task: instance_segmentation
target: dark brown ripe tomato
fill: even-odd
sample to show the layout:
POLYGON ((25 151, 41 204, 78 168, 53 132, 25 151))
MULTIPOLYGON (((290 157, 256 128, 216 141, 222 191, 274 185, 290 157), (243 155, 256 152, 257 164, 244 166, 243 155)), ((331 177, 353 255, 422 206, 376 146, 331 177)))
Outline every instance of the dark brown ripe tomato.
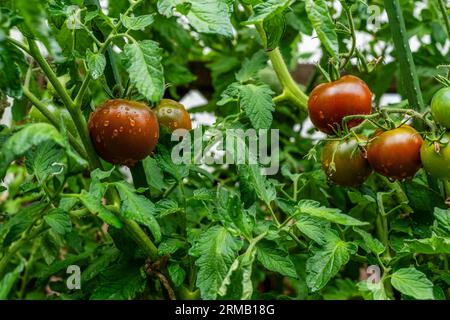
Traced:
MULTIPOLYGON (((372 93, 364 81, 354 76, 349 75, 343 77, 336 81, 319 85, 311 92, 308 104, 308 109, 310 118, 315 127, 321 131, 328 134, 332 134, 335 129, 342 128, 342 120, 345 116, 354 115, 366 115, 371 113, 372 107, 372 93)), ((362 122, 362 119, 355 119, 347 122, 349 128, 357 125, 362 122)))
POLYGON ((382 175, 394 180, 400 180, 413 177, 421 166, 420 150, 423 143, 423 139, 415 129, 407 125, 404 125, 398 128, 384 132, 375 136, 370 142, 368 148, 368 160, 373 169, 382 175))
POLYGON ((113 164, 132 166, 138 161, 143 159, 149 155, 154 149, 158 141, 159 135, 159 126, 157 118, 155 114, 149 107, 142 103, 120 99, 106 101, 91 114, 88 125, 91 139, 98 154, 101 158, 113 164))
POLYGON ((169 128, 171 132, 172 132, 178 129, 182 129, 191 130, 192 126, 190 116, 188 112, 182 104, 176 101, 168 99, 162 99, 159 104, 155 109, 156 111, 159 123, 164 125, 169 128))
MULTIPOLYGON (((366 152, 359 145, 358 140, 354 137, 353 137, 344 141, 329 141, 325 146, 322 152, 322 165, 323 169, 330 180, 339 185, 346 186, 357 186, 363 183, 369 176, 373 172, 366 158, 366 152)), ((363 137, 358 137, 359 140, 363 142, 367 140, 363 137)))

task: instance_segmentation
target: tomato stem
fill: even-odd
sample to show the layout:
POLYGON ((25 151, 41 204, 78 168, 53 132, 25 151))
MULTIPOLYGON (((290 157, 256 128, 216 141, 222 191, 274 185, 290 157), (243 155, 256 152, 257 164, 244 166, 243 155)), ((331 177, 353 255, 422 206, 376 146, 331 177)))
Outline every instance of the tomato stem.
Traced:
MULTIPOLYGON (((134 185, 136 189, 141 188, 149 188, 149 187, 146 176, 142 161, 138 161, 134 166, 130 167, 130 169, 132 176, 134 185)), ((144 194, 146 195, 144 196, 150 197, 150 193, 148 189, 144 194)))
MULTIPOLYGON (((308 96, 300 89, 298 85, 292 77, 289 71, 280 51, 278 47, 268 51, 268 55, 271 62, 273 68, 276 73, 279 80, 284 89, 282 95, 275 98, 278 102, 281 97, 285 100, 289 100, 294 104, 299 107, 301 111, 307 112, 308 96)), ((262 23, 255 23, 255 27, 260 37, 263 46, 267 51, 267 36, 262 23)), ((247 14, 250 15, 252 14, 252 10, 251 6, 243 4, 244 9, 247 14)))
POLYGON ((95 151, 88 134, 86 121, 81 113, 80 108, 75 108, 75 104, 64 87, 58 79, 56 75, 48 63, 44 58, 34 40, 28 38, 28 43, 32 57, 35 59, 60 97, 70 114, 78 131, 80 137, 87 154, 90 164, 92 168, 100 168, 102 167, 99 159, 95 151))
POLYGON ((448 202, 450 199, 450 181, 446 180, 448 181, 444 181, 444 187, 446 199, 448 202))
POLYGON ((448 38, 450 38, 450 20, 448 16, 447 9, 443 0, 438 0, 439 7, 443 18, 447 33, 448 38))
POLYGON ((268 53, 269 59, 271 60, 273 68, 277 74, 278 78, 284 89, 284 95, 288 101, 289 100, 296 105, 303 111, 307 111, 308 96, 302 91, 292 77, 280 52, 279 48, 276 48, 268 53))
POLYGON ((342 69, 346 67, 350 61, 350 59, 354 56, 356 47, 356 37, 354 20, 353 19, 351 9, 345 2, 341 0, 341 4, 344 11, 345 11, 350 29, 351 39, 351 48, 349 52, 345 55, 345 59, 341 65, 340 68, 342 69))
MULTIPOLYGON (((33 105, 48 119, 50 123, 54 126, 59 130, 61 129, 60 123, 58 119, 49 111, 43 103, 41 103, 39 99, 30 92, 28 88, 24 87, 22 88, 24 96, 28 98, 33 105)), ((68 134, 68 138, 70 143, 74 148, 82 157, 87 158, 87 155, 85 151, 82 146, 74 137, 69 131, 68 134)))
POLYGON ((406 31, 405 22, 399 0, 384 0, 385 8, 387 12, 393 40, 399 63, 402 77, 409 102, 417 111, 421 111, 425 109, 419 81, 416 71, 416 69, 409 43, 409 39, 406 31))

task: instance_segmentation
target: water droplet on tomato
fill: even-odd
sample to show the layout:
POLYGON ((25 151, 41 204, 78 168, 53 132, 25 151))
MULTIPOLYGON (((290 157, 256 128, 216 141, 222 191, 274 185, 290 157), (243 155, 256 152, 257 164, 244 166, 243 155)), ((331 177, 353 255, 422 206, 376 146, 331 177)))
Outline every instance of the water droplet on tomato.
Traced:
POLYGON ((319 111, 319 115, 320 119, 324 119, 325 117, 323 111, 319 111))
POLYGON ((109 122, 107 119, 104 123, 104 126, 107 127, 109 126, 109 122))
POLYGON ((113 137, 112 135, 113 138, 118 136, 118 132, 119 133, 117 129, 114 129, 113 132, 113 137))
POLYGON ((130 118, 129 121, 130 119, 130 124, 133 128, 134 127, 136 123, 135 120, 130 118))
POLYGON ((123 126, 120 126, 119 131, 121 132, 125 131, 124 130, 123 126))

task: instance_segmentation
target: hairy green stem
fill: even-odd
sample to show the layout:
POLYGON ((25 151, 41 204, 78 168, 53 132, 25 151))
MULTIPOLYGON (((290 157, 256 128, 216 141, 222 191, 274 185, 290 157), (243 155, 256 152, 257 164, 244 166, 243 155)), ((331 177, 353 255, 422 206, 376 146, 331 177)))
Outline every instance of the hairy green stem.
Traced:
POLYGON ((400 67, 402 78, 410 105, 417 111, 423 111, 425 107, 422 96, 420 85, 408 39, 404 19, 399 0, 384 0, 385 8, 387 12, 393 40, 394 41, 395 49, 400 67))
POLYGON ((345 68, 348 64, 353 56, 355 52, 356 46, 356 39, 355 26, 351 11, 351 8, 343 1, 341 1, 342 6, 346 14, 350 29, 351 39, 351 48, 349 52, 345 55, 345 59, 341 65, 341 68, 345 68))
POLYGON ((42 69, 50 82, 53 86, 63 102, 70 114, 78 131, 78 133, 88 156, 89 162, 92 168, 101 168, 102 166, 93 146, 88 133, 86 121, 83 116, 80 109, 76 107, 73 101, 64 87, 58 79, 56 75, 48 63, 42 55, 36 43, 32 39, 28 39, 28 43, 32 57, 35 59, 42 69))
POLYGON ((128 233, 149 258, 153 261, 156 261, 158 254, 158 249, 150 239, 146 233, 140 227, 135 221, 126 219, 120 215, 119 218, 124 225, 128 233))
POLYGON ((32 56, 32 55, 28 46, 25 45, 25 44, 10 37, 6 37, 6 40, 10 42, 10 43, 14 45, 25 52, 29 55, 32 56))
MULTIPOLYGON (((134 166, 130 167, 130 169, 132 176, 134 185, 136 189, 141 188, 147 188, 149 187, 144 169, 142 161, 138 161, 134 166)), ((145 193, 146 197, 150 197, 150 193, 148 189, 145 193)))
POLYGON ((286 98, 296 105, 303 111, 307 111, 308 96, 302 91, 292 77, 280 52, 279 48, 276 48, 268 53, 269 59, 271 60, 273 68, 277 74, 278 78, 284 89, 284 94, 286 98))
POLYGON ((443 17, 444 22, 446 29, 448 38, 450 38, 450 20, 448 16, 447 9, 445 5, 444 0, 437 0, 441 13, 443 17))
MULTIPOLYGON (((275 98, 276 103, 282 100, 289 100, 298 107, 301 111, 307 112, 308 97, 299 87, 295 81, 292 77, 288 69, 280 51, 278 48, 268 51, 269 60, 270 58, 274 71, 275 71, 280 82, 283 87, 283 94, 275 98)), ((264 48, 267 50, 267 36, 262 23, 256 23, 255 27, 259 35, 264 48)), ((252 7, 244 4, 244 8, 248 16, 252 14, 252 7)))
POLYGON ((447 199, 450 199, 450 181, 444 181, 444 183, 445 195, 447 199))

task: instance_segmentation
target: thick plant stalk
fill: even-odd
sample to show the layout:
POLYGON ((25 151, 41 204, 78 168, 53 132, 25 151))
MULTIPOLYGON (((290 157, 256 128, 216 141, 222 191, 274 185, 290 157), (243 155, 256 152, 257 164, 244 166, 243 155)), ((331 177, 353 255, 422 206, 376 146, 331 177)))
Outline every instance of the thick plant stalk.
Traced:
POLYGON ((283 97, 290 100, 298 106, 303 111, 307 111, 308 96, 300 89, 290 74, 285 62, 278 47, 273 50, 267 53, 272 63, 272 65, 277 75, 280 82, 284 88, 283 97))
POLYGON ((47 61, 43 57, 40 52, 39 49, 34 41, 29 39, 28 42, 30 51, 33 57, 38 63, 60 96, 60 97, 70 114, 74 122, 79 134, 81 140, 88 156, 90 164, 92 168, 102 168, 101 163, 96 153, 89 136, 86 122, 79 108, 78 109, 65 89, 59 81, 47 61))
MULTIPOLYGON (((141 188, 147 188, 149 187, 146 176, 142 161, 138 161, 134 166, 130 167, 130 171, 132 175, 133 181, 133 183, 136 189, 141 188)), ((151 192, 147 191, 144 194, 145 196, 150 197, 150 193, 151 192)))
POLYGON ((398 58, 402 78, 410 105, 416 110, 421 112, 424 111, 425 107, 423 100, 419 82, 411 50, 409 46, 408 37, 407 38, 405 23, 399 0, 384 0, 385 8, 387 12, 388 16, 395 48, 398 58))
POLYGON ((440 10, 442 14, 448 37, 450 38, 450 20, 447 13, 447 9, 445 5, 444 0, 437 0, 440 10))

